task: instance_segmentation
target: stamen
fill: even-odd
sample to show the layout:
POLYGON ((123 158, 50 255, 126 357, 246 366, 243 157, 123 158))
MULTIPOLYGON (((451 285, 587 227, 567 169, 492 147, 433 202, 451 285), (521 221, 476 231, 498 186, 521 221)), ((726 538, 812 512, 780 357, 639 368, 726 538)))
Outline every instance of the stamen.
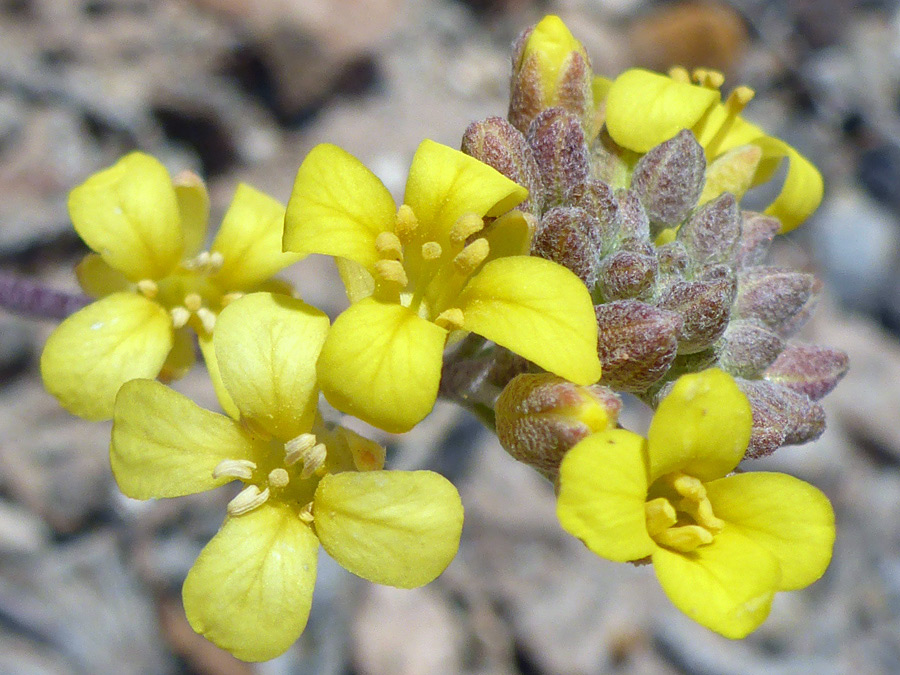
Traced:
POLYGON ((689 552, 694 550, 699 546, 711 543, 713 540, 713 536, 709 531, 698 525, 685 525, 677 527, 671 527, 657 534, 654 538, 659 545, 667 548, 681 552, 689 552))
POLYGON ((210 334, 212 333, 216 322, 216 315, 212 311, 205 307, 202 307, 195 311, 205 331, 210 334))
POLYGON ((220 461, 214 469, 212 473, 214 480, 226 476, 244 480, 248 480, 252 478, 252 472, 258 467, 255 463, 249 460, 239 459, 228 459, 220 461))
POLYGON ((217 251, 210 252, 209 263, 210 271, 217 271, 223 266, 224 262, 224 257, 222 253, 217 251))
POLYGON ((443 311, 434 319, 434 323, 447 330, 458 330, 462 328, 464 324, 464 315, 461 309, 457 308, 450 308, 443 311))
POLYGON ((449 236, 451 243, 457 246, 463 245, 470 236, 480 231, 484 228, 484 222, 482 218, 474 213, 466 213, 459 218, 451 228, 449 236))
POLYGON ((438 242, 431 241, 423 244, 421 250, 423 259, 427 261, 431 261, 439 259, 443 253, 442 248, 438 242))
POLYGON ((407 288, 408 280, 403 264, 396 260, 379 260, 374 263, 376 281, 388 282, 399 285, 402 288, 407 288))
POLYGON ((300 509, 299 515, 300 520, 308 524, 312 524, 314 520, 313 507, 313 502, 310 502, 300 509))
POLYGON ((645 503, 646 526, 648 534, 654 538, 662 532, 666 530, 677 522, 677 517, 676 510, 669 501, 663 497, 659 497, 645 503))
POLYGON ((191 312, 183 306, 176 306, 169 311, 172 318, 173 328, 178 329, 184 327, 187 323, 191 316, 191 312))
POLYGON ((692 74, 693 80, 699 85, 706 88, 718 90, 723 85, 725 80, 724 76, 721 72, 714 70, 702 68, 696 68, 692 74))
POLYGON ((185 296, 184 301, 184 305, 190 312, 195 312, 202 307, 202 298, 199 294, 195 293, 190 293, 185 296))
POLYGON ((248 485, 235 497, 228 503, 227 508, 228 515, 233 516, 238 516, 248 512, 264 504, 269 499, 269 489, 268 487, 261 491, 257 485, 248 485))
POLYGON ((148 279, 144 279, 137 282, 137 287, 140 293, 142 293, 146 298, 152 299, 156 297, 158 293, 158 286, 155 281, 148 279))
POLYGON ((713 137, 706 145, 705 150, 706 157, 709 159, 715 158, 718 153, 718 148, 731 130, 738 116, 746 106, 755 96, 755 91, 749 87, 743 86, 738 86, 729 95, 724 105, 726 117, 713 137))
POLYGON ((706 497, 706 491, 702 482, 698 479, 692 476, 682 473, 670 474, 670 482, 675 491, 682 496, 696 501, 706 497))
POLYGON ((285 443, 285 457, 284 462, 286 466, 291 466, 298 462, 316 443, 316 435, 309 433, 303 433, 285 443))
POLYGON ((318 443, 309 450, 303 458, 303 468, 300 475, 301 479, 307 479, 320 470, 324 465, 327 454, 327 449, 324 443, 318 443))
POLYGON ((375 247, 382 259, 401 261, 403 260, 402 248, 402 244, 397 235, 392 232, 381 232, 376 238, 375 243, 375 247))
POLYGON ((453 263, 457 271, 464 275, 468 275, 472 273, 482 264, 489 254, 490 248, 488 241, 483 237, 477 239, 468 245, 453 259, 453 263))
POLYGON ((398 238, 402 243, 407 244, 414 238, 415 233, 418 228, 418 221, 411 207, 403 203, 398 210, 394 230, 398 238))
POLYGON ((669 69, 668 74, 670 78, 678 82, 686 84, 690 84, 691 80, 690 75, 687 69, 681 66, 675 66, 669 69))
POLYGON ((223 307, 226 306, 232 302, 243 297, 244 293, 240 292, 231 292, 222 296, 221 303, 223 307))
POLYGON ((679 502, 678 508, 693 517, 697 524, 714 533, 721 531, 724 527, 725 521, 715 516, 711 502, 705 497, 699 501, 684 499, 679 502))
POLYGON ((278 467, 272 470, 268 475, 268 484, 274 488, 282 488, 288 485, 290 479, 287 471, 283 468, 278 467))

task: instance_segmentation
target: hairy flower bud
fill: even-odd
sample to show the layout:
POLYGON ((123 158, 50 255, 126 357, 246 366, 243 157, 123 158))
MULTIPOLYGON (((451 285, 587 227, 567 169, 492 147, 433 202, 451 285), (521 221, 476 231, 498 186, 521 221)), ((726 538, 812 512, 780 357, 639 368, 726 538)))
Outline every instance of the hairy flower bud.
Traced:
POLYGON ((759 265, 765 260, 775 236, 782 225, 777 219, 759 213, 748 211, 742 211, 741 236, 736 255, 736 263, 739 269, 759 265))
POLYGON ((837 349, 826 346, 794 343, 789 345, 768 368, 763 375, 766 380, 783 386, 806 395, 813 400, 819 400, 831 391, 845 374, 849 366, 849 360, 847 354, 837 349))
POLYGON ((598 271, 596 287, 606 302, 617 300, 633 298, 645 299, 654 286, 658 265, 656 257, 652 252, 648 253, 628 250, 620 250, 602 260, 598 271))
POLYGON ((703 279, 692 281, 675 281, 661 296, 658 303, 659 307, 677 312, 683 318, 683 324, 678 337, 679 341, 678 348, 679 353, 688 354, 700 351, 712 345, 726 330, 735 293, 735 279, 726 266, 718 266, 703 279))
POLYGON ((764 370, 775 361, 784 346, 784 340, 776 334, 752 321, 738 320, 730 323, 723 336, 718 351, 719 366, 731 375, 750 379, 759 377, 764 370))
POLYGON ((522 133, 503 118, 495 116, 470 124, 463 137, 461 151, 478 159, 529 190, 529 197, 516 208, 537 215, 541 212, 543 200, 543 187, 537 163, 522 133))
POLYGON ((598 352, 603 368, 601 383, 617 389, 634 392, 642 392, 664 376, 675 358, 678 347, 678 336, 682 328, 682 319, 677 313, 635 300, 621 300, 595 306, 598 328, 598 352))
POLYGON ((741 272, 738 277, 738 291, 733 310, 735 317, 745 319, 753 319, 777 333, 786 337, 794 333, 810 315, 821 289, 821 283, 813 276, 809 274, 776 268, 759 266, 749 268, 741 272))
POLYGON ((615 426, 622 404, 615 392, 601 385, 579 386, 548 373, 518 375, 506 387, 498 398, 495 410, 496 431, 501 444, 512 457, 537 469, 549 478, 554 479, 562 457, 571 447, 590 434, 615 426))
POLYGON ((538 166, 544 188, 544 202, 547 207, 566 204, 571 193, 582 194, 589 174, 588 151, 583 130, 577 118, 559 107, 545 110, 538 115, 529 127, 526 136, 538 166))
POLYGON ((783 445, 804 443, 819 437, 825 428, 825 413, 821 406, 802 394, 782 386, 762 380, 748 380, 736 379, 737 384, 748 398, 753 414, 753 425, 750 443, 745 454, 745 458, 757 458, 769 455, 783 445))
POLYGON ((683 244, 676 240, 658 247, 656 250, 658 265, 658 273, 661 285, 667 286, 683 278, 686 272, 690 261, 686 250, 683 244))
POLYGON ((618 214, 619 225, 617 235, 619 241, 630 238, 640 239, 649 241, 650 235, 650 220, 637 194, 631 190, 623 190, 616 193, 619 205, 618 214))
POLYGON ((677 135, 653 148, 638 161, 632 177, 631 188, 639 197, 649 216, 653 236, 666 227, 680 224, 697 202, 703 188, 706 163, 703 149, 689 130, 682 130, 677 135))
POLYGON ((572 190, 569 195, 572 200, 572 204, 584 210, 598 220, 601 238, 601 245, 600 254, 605 255, 611 251, 618 235, 619 222, 618 217, 619 205, 613 190, 605 183, 599 180, 589 179, 583 185, 581 190, 572 190))
POLYGON ((698 208, 678 232, 677 239, 682 242, 694 266, 719 263, 729 264, 733 261, 741 235, 741 218, 735 198, 727 193, 698 208))
POLYGON ((597 280, 601 242, 600 224, 597 218, 577 207, 556 207, 545 213, 539 225, 532 244, 532 254, 558 263, 568 268, 580 278, 590 290, 597 280))

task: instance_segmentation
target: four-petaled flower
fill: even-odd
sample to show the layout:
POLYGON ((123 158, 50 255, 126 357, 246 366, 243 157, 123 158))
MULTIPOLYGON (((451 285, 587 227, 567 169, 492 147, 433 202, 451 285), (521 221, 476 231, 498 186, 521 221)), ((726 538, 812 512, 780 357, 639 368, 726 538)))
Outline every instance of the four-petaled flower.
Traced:
POLYGON ((98 300, 66 319, 49 337, 40 362, 45 386, 67 410, 87 419, 111 418, 116 394, 122 383, 134 378, 180 378, 195 361, 191 329, 196 332, 211 374, 216 380, 216 368, 212 358, 211 335, 220 308, 242 293, 270 286, 272 291, 285 289, 284 283, 269 281, 271 276, 300 257, 280 249, 284 207, 272 198, 248 186, 240 184, 209 251, 200 251, 206 241, 209 202, 205 187, 198 176, 186 171, 172 180, 162 163, 150 156, 135 151, 71 191, 68 208, 76 231, 95 253, 88 254, 76 270, 83 290, 98 300))
POLYGON ((310 610, 319 544, 346 569, 373 582, 411 589, 429 582, 439 575, 457 552, 464 517, 457 490, 442 476, 428 471, 383 471, 384 449, 341 427, 330 430, 318 419, 315 362, 328 329, 328 318, 318 310, 287 296, 256 292, 229 304, 220 315, 213 339, 222 383, 240 415, 235 419, 209 412, 155 380, 137 379, 123 385, 116 400, 111 449, 112 471, 123 493, 134 498, 174 497, 204 491, 238 478, 246 487, 228 504, 228 514, 220 531, 204 548, 185 580, 182 597, 189 622, 196 631, 243 660, 265 660, 283 653, 303 631, 310 610))
POLYGON ((676 607, 701 624, 729 638, 742 638, 757 628, 768 615, 775 592, 803 588, 820 578, 830 561, 835 532, 833 511, 827 498, 815 488, 789 475, 762 472, 728 475, 742 459, 750 437, 751 411, 748 402, 729 375, 715 369, 681 377, 656 411, 646 440, 626 430, 611 430, 592 435, 572 448, 561 462, 557 515, 565 530, 582 540, 592 552, 614 561, 636 561, 650 557, 661 586, 676 607))
POLYGON ((613 81, 607 92, 605 106, 606 124, 610 137, 623 148, 642 153, 671 138, 683 129, 691 129, 705 150, 710 167, 707 173, 707 183, 700 201, 709 201, 726 189, 740 198, 748 187, 769 181, 784 157, 788 160, 787 174, 781 191, 765 212, 781 220, 783 232, 794 229, 814 212, 823 198, 822 176, 812 163, 785 142, 766 134, 761 128, 742 119, 739 114, 755 93, 745 86, 735 88, 722 104, 719 88, 725 81, 720 72, 698 69, 692 74, 697 84, 692 84, 687 70, 676 68, 667 76, 641 69, 626 70, 613 81))
POLYGON ((337 408, 394 433, 409 430, 430 411, 436 399, 445 344, 452 331, 472 331, 575 383, 586 385, 600 379, 596 323, 588 291, 573 273, 547 260, 527 256, 532 228, 520 212, 508 212, 528 195, 526 190, 490 167, 454 149, 426 140, 419 147, 411 165, 403 204, 398 209, 386 187, 360 161, 336 146, 324 144, 313 148, 300 167, 285 216, 284 250, 335 256, 352 304, 333 323, 318 363, 319 382, 327 399, 337 408))

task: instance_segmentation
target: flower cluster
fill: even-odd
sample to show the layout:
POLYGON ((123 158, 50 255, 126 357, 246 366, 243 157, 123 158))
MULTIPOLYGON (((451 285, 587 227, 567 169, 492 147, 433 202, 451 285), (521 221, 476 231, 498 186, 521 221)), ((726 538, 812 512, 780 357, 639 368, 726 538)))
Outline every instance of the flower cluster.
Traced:
POLYGON ((599 555, 617 561, 651 561, 671 601, 696 621, 729 637, 743 637, 763 622, 776 591, 802 588, 821 576, 830 559, 834 527, 830 504, 817 489, 783 474, 733 473, 740 462, 822 434, 825 416, 817 401, 834 387, 848 366, 842 352, 790 339, 810 313, 820 286, 810 275, 762 264, 773 237, 800 224, 822 200, 822 179, 807 158, 738 115, 753 93, 740 86, 721 102, 719 73, 675 69, 667 76, 631 69, 612 81, 594 76, 586 51, 556 16, 523 33, 514 45, 510 114, 471 124, 458 150, 427 140, 415 152, 401 203, 358 159, 332 144, 317 145, 302 161, 287 205, 241 184, 212 244, 204 251, 210 200, 199 177, 185 173, 172 178, 158 160, 134 152, 73 190, 68 204, 75 229, 92 251, 76 269, 80 285, 97 300, 61 323, 48 340, 40 364, 46 388, 69 410, 88 419, 112 419, 111 472, 124 494, 137 499, 178 497, 239 482, 220 530, 202 551, 183 584, 184 607, 192 628, 243 660, 267 660, 287 650, 306 627, 320 546, 346 569, 373 582, 411 589, 432 581, 448 566, 458 549, 464 510, 455 487, 433 471, 386 471, 386 449, 319 413, 319 392, 338 411, 395 434, 410 430, 429 413, 439 395, 462 404, 494 429, 506 450, 556 483, 560 524, 599 555), (312 253, 333 256, 350 303, 333 322, 272 275, 312 253), (162 383, 184 375, 194 363, 195 339, 224 415, 205 410, 162 383), (633 393, 657 410, 646 439, 617 426, 622 392, 633 393), (751 187, 771 180, 783 158, 788 164, 785 182, 764 215, 741 210, 739 201, 751 187))

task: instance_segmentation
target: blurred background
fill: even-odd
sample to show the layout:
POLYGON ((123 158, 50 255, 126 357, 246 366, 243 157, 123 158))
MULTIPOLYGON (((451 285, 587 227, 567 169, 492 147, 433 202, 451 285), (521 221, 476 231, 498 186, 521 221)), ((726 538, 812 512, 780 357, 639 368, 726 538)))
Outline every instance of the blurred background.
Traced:
MULTIPOLYGON (((0 313, 0 674, 143 673, 352 675, 677 673, 867 674, 900 672, 900 271, 900 17, 896 0, 733 0, 727 3, 620 0, 0 0, 0 272, 34 276, 54 288, 76 291, 72 267, 86 251, 69 224, 65 206, 68 190, 135 147, 160 157, 173 173, 188 167, 208 177, 216 225, 240 180, 287 200, 297 167, 311 146, 328 140, 359 156, 399 197, 413 152, 425 136, 456 147, 468 122, 507 111, 509 42, 545 13, 558 13, 585 45, 599 74, 612 76, 628 66, 712 66, 758 91, 745 116, 790 142, 819 166, 826 178, 826 202, 806 225, 776 243, 775 262, 813 271, 826 281, 827 292, 802 338, 838 347, 850 353, 851 373, 825 401, 830 429, 816 443, 785 449, 753 466, 791 472, 823 489, 835 504, 839 524, 834 560, 824 579, 802 592, 778 595, 768 622, 744 642, 728 642, 691 622, 670 606, 649 569, 600 561, 557 526, 551 485, 505 455, 496 440, 467 415, 446 404, 404 438, 381 435, 395 468, 432 468, 457 482, 467 511, 460 554, 438 581, 414 592, 374 586, 351 576, 323 555, 310 623, 300 642, 280 659, 254 667, 236 661, 192 632, 181 609, 180 586, 195 556, 221 524, 229 491, 145 504, 121 497, 108 470, 109 425, 83 422, 68 415, 42 390, 36 362, 53 324, 0 313)), ((328 261, 315 257, 287 272, 305 299, 334 315, 346 302, 328 261)), ((177 386, 203 404, 216 405, 200 368, 177 386)))

